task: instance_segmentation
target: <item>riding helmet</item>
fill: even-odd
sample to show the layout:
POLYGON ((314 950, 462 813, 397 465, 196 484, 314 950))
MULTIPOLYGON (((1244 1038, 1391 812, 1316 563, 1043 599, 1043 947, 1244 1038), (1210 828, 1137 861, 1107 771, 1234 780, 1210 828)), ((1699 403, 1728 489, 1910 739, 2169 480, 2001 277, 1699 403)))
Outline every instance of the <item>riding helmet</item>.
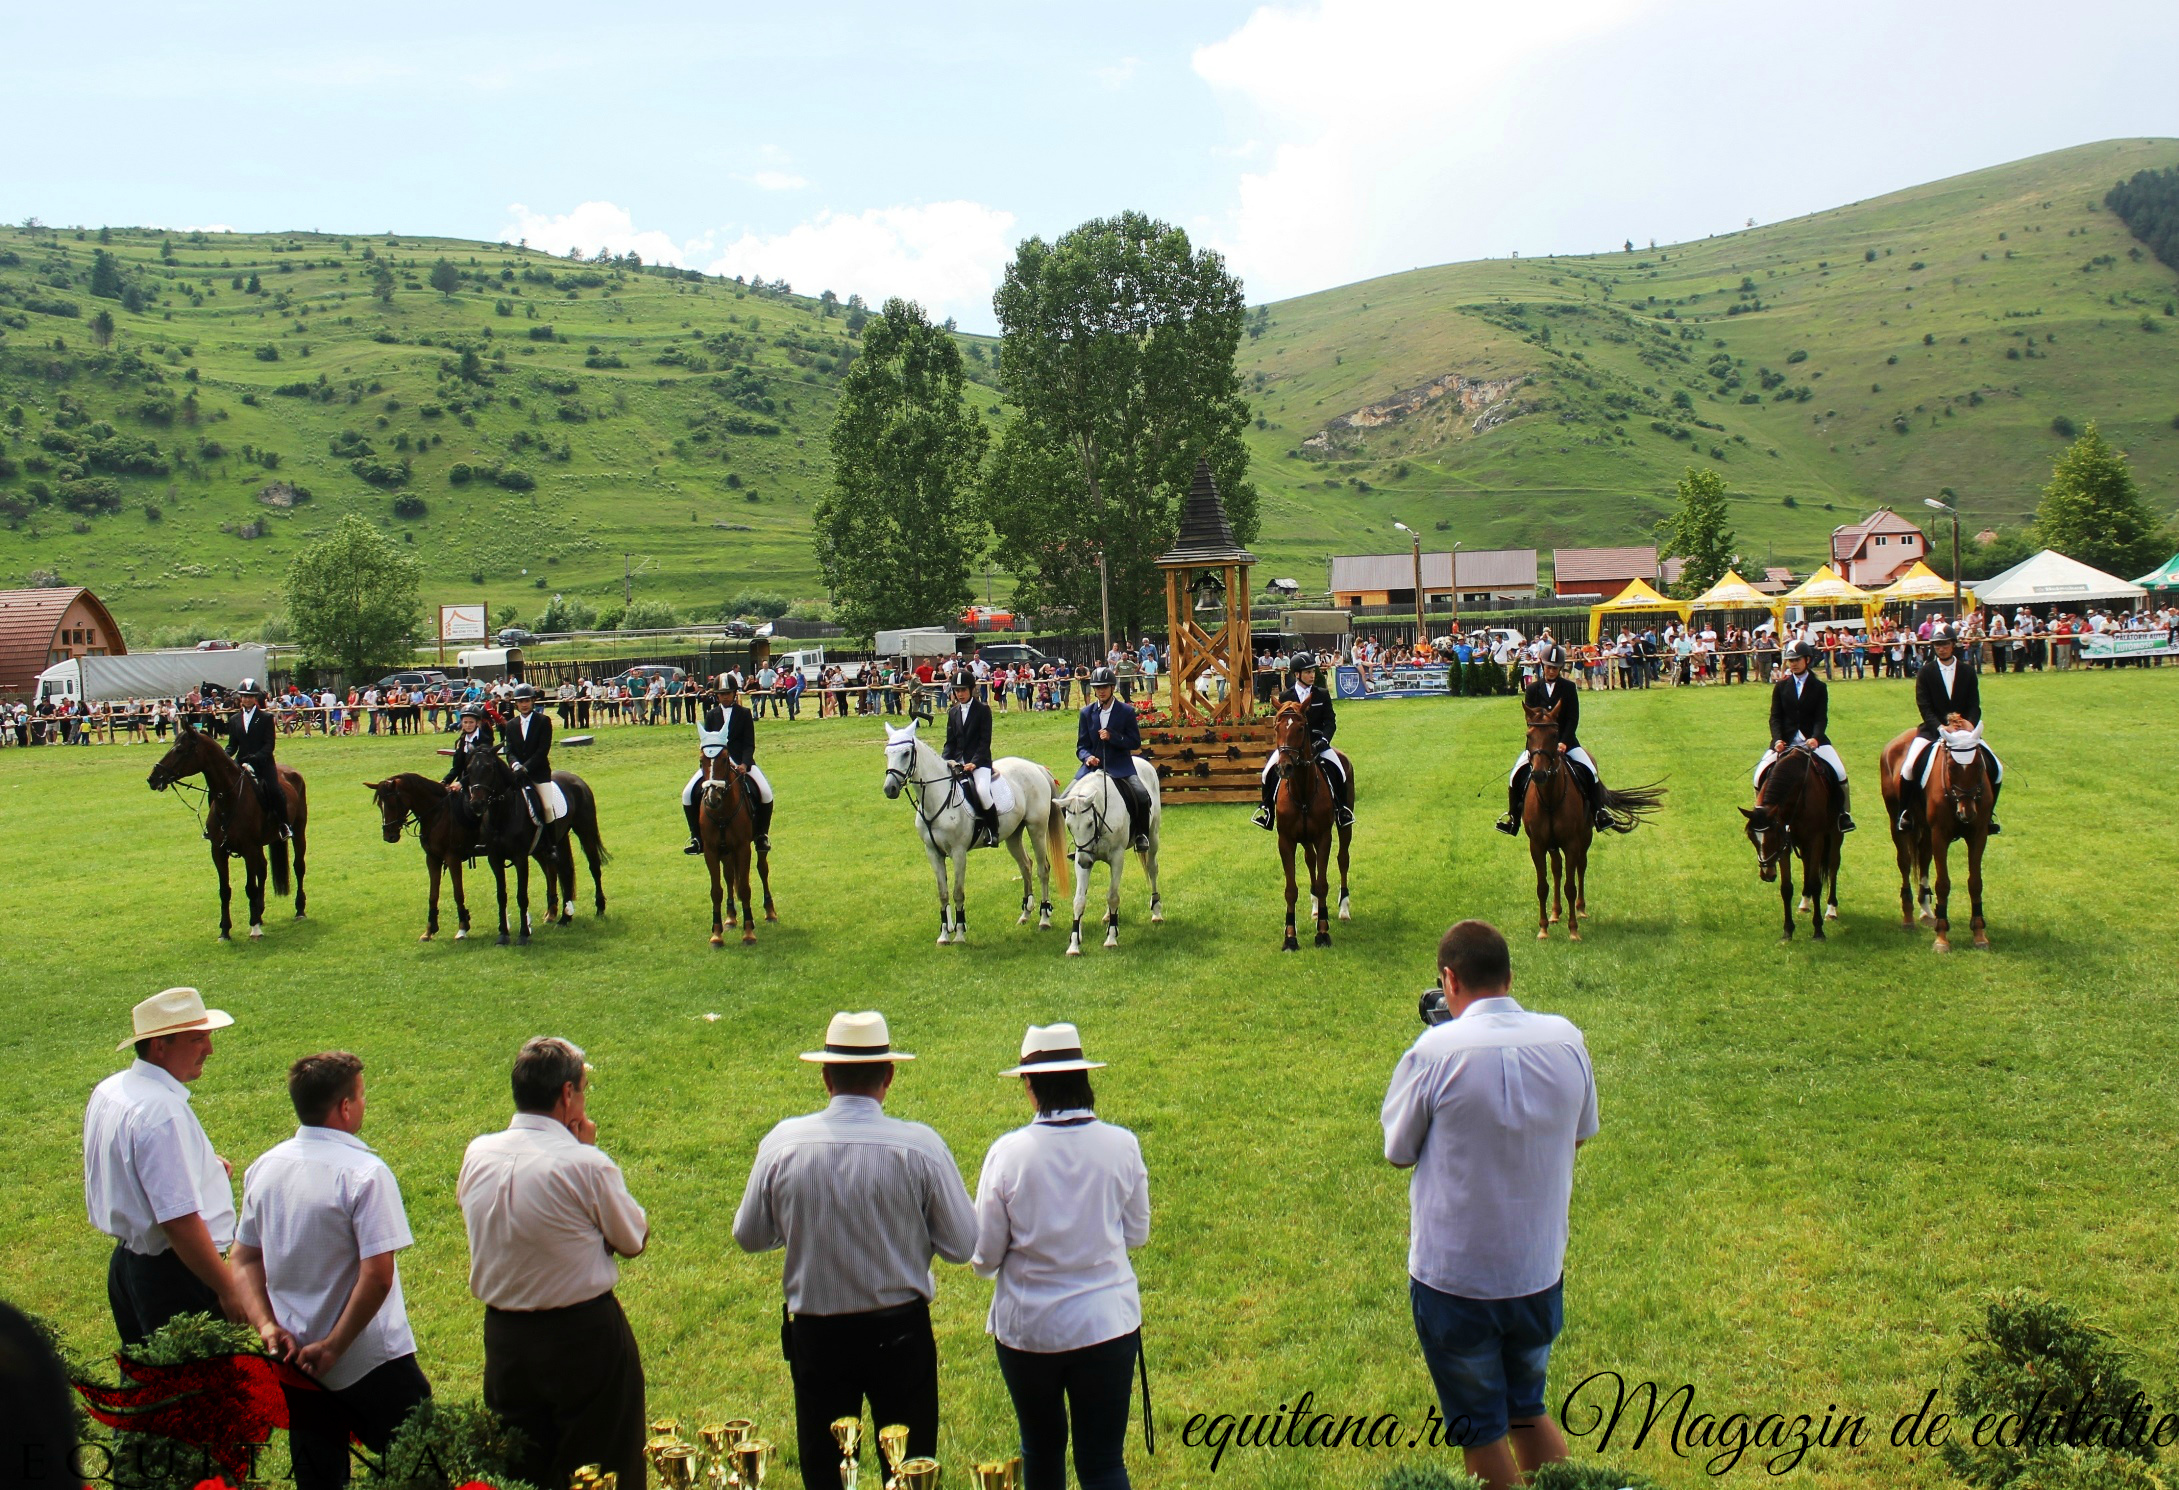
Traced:
POLYGON ((1291 671, 1296 672, 1307 670, 1312 671, 1316 669, 1318 665, 1316 657, 1312 652, 1304 651, 1296 651, 1291 657, 1289 665, 1291 671))
POLYGON ((720 676, 716 690, 719 694, 729 696, 738 696, 740 689, 740 681, 732 672, 720 676))
POLYGON ((481 702, 471 702, 463 706, 460 711, 460 717, 466 719, 472 718, 481 721, 487 721, 489 717, 487 710, 481 702))
POLYGON ((1932 645, 1942 642, 1957 643, 1958 639, 1958 632, 1951 625, 1940 625, 1932 630, 1930 638, 1932 645))
POLYGON ((950 681, 950 686, 953 691, 972 691, 975 686, 975 680, 973 674, 964 668, 954 673, 950 681))
POLYGON ((1566 655, 1564 647, 1553 645, 1543 659, 1544 665, 1563 669, 1566 663, 1566 655))
POLYGON ((529 683, 525 682, 520 684, 513 690, 512 697, 513 701, 536 701, 539 695, 536 689, 529 683))
POLYGON ((1816 658, 1816 649, 1804 639, 1795 641, 1788 646, 1785 654, 1788 660, 1799 657, 1812 663, 1816 658))
POLYGON ((256 678, 245 677, 236 687, 235 692, 237 696, 247 695, 257 697, 261 699, 265 696, 264 688, 256 678))
POLYGON ((1116 686, 1116 675, 1110 666, 1099 666, 1091 673, 1090 684, 1092 688, 1111 687, 1116 686))

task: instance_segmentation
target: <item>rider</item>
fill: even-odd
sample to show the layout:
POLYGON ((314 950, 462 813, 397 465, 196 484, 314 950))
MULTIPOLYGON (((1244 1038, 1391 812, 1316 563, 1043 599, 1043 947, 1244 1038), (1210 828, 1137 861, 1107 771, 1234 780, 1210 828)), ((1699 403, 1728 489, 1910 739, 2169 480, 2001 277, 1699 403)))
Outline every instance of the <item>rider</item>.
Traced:
POLYGON ((992 717, 989 705, 976 697, 977 682, 973 673, 966 667, 956 670, 950 681, 951 700, 942 755, 958 773, 969 807, 976 814, 982 846, 997 847, 1000 841, 997 809, 991 805, 993 780, 992 717))
POLYGON ((1137 717, 1130 703, 1115 699, 1116 675, 1110 667, 1099 665, 1089 680, 1094 699, 1079 711, 1077 757, 1081 763, 1075 781, 1095 770, 1103 770, 1120 791, 1129 813, 1131 847, 1139 851, 1147 850, 1148 798, 1137 777, 1135 753, 1142 746, 1137 717))
POLYGON ((228 727, 227 753, 253 778, 272 836, 287 836, 286 807, 274 756, 276 729, 272 714, 264 707, 266 696, 262 685, 255 678, 244 678, 236 689, 237 709, 228 727))
POLYGON ((1828 708, 1827 684, 1809 670, 1815 652, 1804 640, 1790 643, 1786 651, 1788 674, 1774 684, 1769 715, 1770 749, 1762 756, 1754 772, 1754 782, 1758 792, 1767 771, 1789 747, 1807 742, 1813 745, 1816 757, 1830 773, 1839 794, 1838 826, 1842 833, 1857 830, 1849 809, 1850 795, 1844 763, 1827 738, 1828 708))
MULTIPOLYGON (((1558 709, 1559 750, 1571 766, 1591 812, 1593 825, 1600 832, 1613 825, 1603 800, 1605 795, 1597 766, 1578 739, 1580 707, 1579 690, 1561 678, 1566 658, 1564 648, 1554 644, 1541 657, 1541 676, 1524 689, 1523 704, 1526 709, 1558 709)), ((1523 802, 1529 779, 1529 758, 1525 749, 1517 758, 1509 782, 1509 810, 1494 826, 1503 833, 1517 837, 1523 802)))
POLYGON ((502 739, 504 752, 518 782, 532 822, 542 826, 546 819, 538 793, 539 784, 552 781, 550 754, 553 728, 550 716, 536 710, 537 690, 525 681, 515 688, 512 696, 515 716, 503 726, 502 739))
MULTIPOLYGON (((700 738, 708 747, 724 733, 724 753, 731 764, 744 773, 757 794, 753 814, 755 847, 769 852, 768 831, 774 809, 773 789, 754 760, 755 736, 753 713, 740 700, 741 678, 732 670, 721 675, 716 693, 707 703, 699 728, 700 738)), ((700 765, 685 787, 681 797, 691 836, 684 853, 701 854, 699 788, 705 773, 700 765)))
MULTIPOLYGON (((1302 710, 1319 759, 1331 780, 1334 796, 1334 817, 1339 827, 1353 826, 1352 788, 1344 760, 1330 745, 1338 727, 1331 694, 1317 681, 1317 663, 1313 652, 1297 651, 1290 657, 1291 692, 1279 701, 1282 705, 1290 697, 1302 710)), ((1278 768, 1282 753, 1274 748, 1262 771, 1262 803, 1251 821, 1265 830, 1273 830, 1278 768)))
POLYGON ((442 780, 451 793, 458 793, 462 788, 468 767, 479 749, 490 749, 490 736, 484 732, 488 717, 484 705, 477 700, 463 705, 459 713, 459 737, 452 753, 449 770, 442 780))
MULTIPOLYGON (((1931 747, 1945 731, 1947 718, 1956 713, 1978 730, 1982 720, 1976 671, 1957 655, 1957 632, 1949 625, 1939 625, 1930 636, 1934 654, 1916 673, 1915 690, 1920 722, 1900 766, 1904 801, 1898 820, 1899 830, 1909 832, 1934 753, 1931 747)), ((1996 834, 2002 830, 1993 813, 2002 779, 2002 765, 1987 745, 1979 745, 1990 771, 1991 813, 1986 832, 1996 834)))

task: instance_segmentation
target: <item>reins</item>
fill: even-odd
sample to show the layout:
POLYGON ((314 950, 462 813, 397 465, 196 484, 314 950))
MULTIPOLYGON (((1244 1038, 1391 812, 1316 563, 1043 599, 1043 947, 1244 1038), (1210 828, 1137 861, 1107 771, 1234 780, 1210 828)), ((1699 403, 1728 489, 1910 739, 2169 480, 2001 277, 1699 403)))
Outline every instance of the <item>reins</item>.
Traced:
MULTIPOLYGON (((931 836, 936 819, 945 812, 958 788, 957 778, 950 770, 939 777, 927 778, 914 775, 914 767, 904 768, 888 764, 886 775, 889 780, 899 779, 903 788, 917 788, 905 793, 923 826, 926 837, 931 836), (949 789, 941 798, 935 812, 925 813, 923 804, 928 795, 927 786, 943 782, 949 789)), ((912 741, 911 760, 920 759, 921 741, 912 741)))

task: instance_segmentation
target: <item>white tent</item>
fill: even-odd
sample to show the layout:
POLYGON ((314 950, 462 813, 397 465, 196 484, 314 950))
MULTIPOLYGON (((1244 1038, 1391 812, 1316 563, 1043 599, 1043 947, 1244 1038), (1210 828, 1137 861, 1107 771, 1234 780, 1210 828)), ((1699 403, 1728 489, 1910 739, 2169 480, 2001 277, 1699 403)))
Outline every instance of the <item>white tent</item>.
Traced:
POLYGON ((2143 587, 2047 549, 1993 577, 1972 586, 1980 602, 1987 607, 2053 604, 2069 607, 2097 601, 2140 600, 2147 594, 2143 587))

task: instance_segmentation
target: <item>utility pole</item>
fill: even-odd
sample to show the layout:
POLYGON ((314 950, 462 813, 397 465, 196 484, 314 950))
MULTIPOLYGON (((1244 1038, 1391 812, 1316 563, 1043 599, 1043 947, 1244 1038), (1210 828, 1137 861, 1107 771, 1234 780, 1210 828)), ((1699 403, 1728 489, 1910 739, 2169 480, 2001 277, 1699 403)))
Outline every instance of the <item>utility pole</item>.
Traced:
POLYGON ((1457 634, 1460 629, 1459 609, 1460 601, 1460 592, 1458 580, 1458 562, 1461 546, 1460 542, 1454 542, 1450 557, 1452 596, 1452 629, 1457 634))
POLYGON ((1105 552, 1100 545, 1098 560, 1100 582, 1100 597, 1104 655, 1109 657, 1111 650, 1111 628, 1108 574, 1105 552))
POLYGON ((1952 624, 1957 629, 1962 613, 1962 586, 1960 562, 1960 515, 1955 507, 1937 498, 1926 498, 1925 506, 1950 514, 1952 533, 1953 602, 1952 609, 1952 624))
POLYGON ((1402 522, 1395 521, 1393 525, 1398 530, 1408 533, 1413 541, 1413 575, 1416 628, 1415 637, 1415 646, 1418 651, 1426 642, 1424 609, 1425 603, 1422 582, 1421 553, 1421 539, 1419 533, 1402 522))
POLYGON ((624 608, 632 604, 632 571, 630 567, 632 556, 624 552, 624 608))

